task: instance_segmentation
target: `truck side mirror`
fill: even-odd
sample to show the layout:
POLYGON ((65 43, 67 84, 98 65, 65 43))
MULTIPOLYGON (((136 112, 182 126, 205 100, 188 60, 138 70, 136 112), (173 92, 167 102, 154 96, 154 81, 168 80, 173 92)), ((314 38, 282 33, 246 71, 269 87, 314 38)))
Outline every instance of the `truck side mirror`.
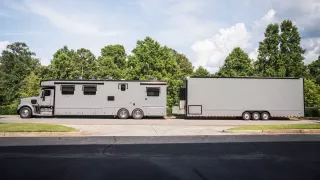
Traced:
POLYGON ((44 102, 45 99, 45 91, 42 91, 41 93, 41 97, 44 102))

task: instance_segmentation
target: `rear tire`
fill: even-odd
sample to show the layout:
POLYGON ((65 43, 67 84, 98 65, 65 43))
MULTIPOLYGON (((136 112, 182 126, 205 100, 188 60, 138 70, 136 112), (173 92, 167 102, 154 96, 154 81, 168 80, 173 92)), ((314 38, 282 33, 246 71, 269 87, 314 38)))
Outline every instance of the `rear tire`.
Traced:
POLYGON ((23 107, 19 110, 19 114, 21 118, 31 118, 32 116, 32 112, 30 108, 28 107, 23 107))
POLYGON ((261 119, 264 120, 269 120, 271 116, 270 115, 268 112, 263 112, 261 115, 261 119))
POLYGON ((144 116, 144 114, 142 110, 140 109, 135 109, 132 113, 132 117, 135 119, 142 119, 144 116))
POLYGON ((251 113, 249 112, 244 112, 242 115, 243 120, 250 120, 251 118, 251 113))
POLYGON ((252 119, 255 120, 260 120, 261 117, 259 112, 253 112, 252 115, 252 119))
POLYGON ((117 114, 118 118, 121 119, 127 119, 129 117, 129 113, 127 109, 120 109, 117 114))

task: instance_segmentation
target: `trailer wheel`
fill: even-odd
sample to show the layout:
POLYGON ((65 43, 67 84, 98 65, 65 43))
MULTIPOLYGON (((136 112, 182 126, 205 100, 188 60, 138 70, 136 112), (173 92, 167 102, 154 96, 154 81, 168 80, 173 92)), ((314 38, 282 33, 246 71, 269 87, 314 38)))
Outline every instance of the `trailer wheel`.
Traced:
POLYGON ((252 119, 255 120, 260 120, 261 117, 259 112, 253 112, 252 115, 252 119))
POLYGON ((249 112, 244 112, 242 115, 243 120, 250 120, 251 118, 251 113, 249 112))
POLYGON ((143 111, 140 109, 135 109, 132 113, 132 117, 135 119, 142 119, 144 115, 143 111))
POLYGON ((271 116, 270 115, 268 112, 263 112, 261 116, 262 120, 269 120, 271 116))
POLYGON ((117 114, 118 118, 121 119, 127 119, 129 117, 129 113, 127 109, 120 109, 117 114))
POLYGON ((23 118, 31 118, 32 114, 32 112, 30 108, 28 107, 22 107, 19 112, 20 117, 23 118))

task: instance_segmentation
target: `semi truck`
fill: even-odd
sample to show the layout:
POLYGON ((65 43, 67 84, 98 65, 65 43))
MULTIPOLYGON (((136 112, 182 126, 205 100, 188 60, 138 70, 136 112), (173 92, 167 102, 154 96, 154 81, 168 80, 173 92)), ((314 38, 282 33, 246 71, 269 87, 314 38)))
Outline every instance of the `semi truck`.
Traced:
MULTIPOLYGON (((267 78, 245 77, 224 78, 218 77, 189 77, 184 80, 184 84, 179 93, 179 106, 175 106, 171 109, 173 114, 183 115, 187 118, 192 117, 241 117, 245 120, 253 119, 254 120, 267 120, 273 117, 300 117, 304 116, 304 82, 303 78, 267 78)), ((143 81, 111 80, 48 80, 40 82, 41 90, 39 96, 22 99, 17 109, 18 114, 23 118, 29 118, 33 116, 57 116, 92 115, 96 116, 101 115, 111 115, 123 119, 130 117, 136 119, 140 119, 147 116, 166 116, 166 108, 167 84, 165 81, 152 80, 143 81)))
POLYGON ((245 120, 253 119, 254 120, 267 120, 273 117, 297 117, 304 116, 304 82, 303 78, 266 78, 244 77, 227 78, 207 77, 192 77, 185 79, 183 87, 180 90, 180 99, 179 106, 174 106, 172 110, 174 114, 184 115, 186 117, 241 117, 245 120))
POLYGON ((40 82, 41 90, 38 96, 21 99, 17 109, 18 114, 23 118, 29 118, 33 116, 62 116, 89 115, 94 116, 105 115, 105 116, 109 115, 124 119, 131 117, 135 119, 140 119, 146 116, 166 116, 166 108, 167 84, 165 81, 151 80, 142 81, 112 80, 108 79, 106 80, 46 80, 40 82))

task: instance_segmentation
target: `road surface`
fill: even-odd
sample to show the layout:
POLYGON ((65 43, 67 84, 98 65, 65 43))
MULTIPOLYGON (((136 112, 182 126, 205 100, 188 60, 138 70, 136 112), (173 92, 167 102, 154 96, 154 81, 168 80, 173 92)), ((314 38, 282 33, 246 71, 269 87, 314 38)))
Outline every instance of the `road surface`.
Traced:
POLYGON ((99 179, 142 179, 151 180, 164 179, 199 180, 228 179, 232 180, 237 179, 256 179, 274 180, 278 179, 303 180, 320 179, 320 135, 276 135, 254 136, 200 136, 178 137, 88 137, 66 138, 0 138, 0 169, 1 179, 39 179, 43 180, 60 179, 75 179, 79 180, 86 179, 94 180, 99 179))
POLYGON ((220 120, 200 119, 148 119, 136 120, 130 119, 124 120, 108 118, 109 119, 101 118, 40 118, 22 119, 17 116, 6 117, 2 116, 0 119, 0 123, 16 122, 45 123, 66 125, 80 130, 88 135, 103 136, 174 136, 197 135, 226 135, 222 131, 236 126, 253 125, 294 124, 298 124, 319 123, 319 120, 280 120, 258 121, 246 121, 239 119, 220 120))

